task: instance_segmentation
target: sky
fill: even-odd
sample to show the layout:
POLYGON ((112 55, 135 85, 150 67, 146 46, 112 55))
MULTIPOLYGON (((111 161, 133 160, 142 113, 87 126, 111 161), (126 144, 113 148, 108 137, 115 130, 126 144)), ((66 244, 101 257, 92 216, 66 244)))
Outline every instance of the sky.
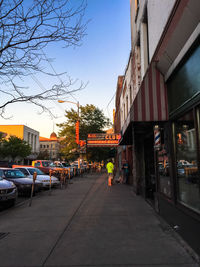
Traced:
MULTIPOLYGON (((88 0, 88 5, 85 14, 85 20, 89 20, 86 31, 86 35, 82 41, 82 45, 77 47, 69 47, 64 49, 61 44, 51 45, 45 49, 46 56, 51 59, 51 64, 46 65, 46 70, 51 70, 51 65, 57 73, 67 73, 72 79, 77 80, 77 87, 82 81, 86 86, 84 89, 73 94, 65 97, 65 100, 75 102, 79 101, 80 105, 93 104, 104 112, 105 116, 113 119, 112 114, 115 107, 115 95, 117 83, 117 77, 124 74, 131 48, 130 25, 130 0, 88 0)), ((49 137, 53 131, 58 134, 59 129, 55 124, 65 122, 65 111, 72 108, 76 110, 76 105, 68 103, 59 104, 57 101, 50 101, 45 104, 49 107, 56 118, 52 119, 47 112, 40 115, 40 109, 32 104, 18 103, 8 106, 6 115, 9 119, 0 118, 0 124, 22 124, 40 132, 40 136, 49 137)), ((41 87, 46 90, 55 83, 59 83, 58 79, 65 79, 64 75, 53 79, 39 74, 34 76, 30 77, 23 81, 29 90, 40 91, 41 87)))

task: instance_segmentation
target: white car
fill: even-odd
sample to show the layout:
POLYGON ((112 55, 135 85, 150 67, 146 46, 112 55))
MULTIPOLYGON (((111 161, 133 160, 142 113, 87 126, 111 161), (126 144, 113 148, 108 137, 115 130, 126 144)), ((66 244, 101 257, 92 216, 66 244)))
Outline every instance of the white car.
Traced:
MULTIPOLYGON (((37 173, 37 178, 35 179, 41 183, 42 183, 42 187, 45 188, 49 187, 50 185, 50 176, 44 173, 39 169, 33 167, 25 166, 20 166, 14 165, 13 168, 15 168, 21 171, 26 177, 33 178, 34 171, 35 172, 37 173)), ((60 182, 57 177, 51 176, 51 183, 52 187, 56 187, 56 186, 60 185, 60 182)))

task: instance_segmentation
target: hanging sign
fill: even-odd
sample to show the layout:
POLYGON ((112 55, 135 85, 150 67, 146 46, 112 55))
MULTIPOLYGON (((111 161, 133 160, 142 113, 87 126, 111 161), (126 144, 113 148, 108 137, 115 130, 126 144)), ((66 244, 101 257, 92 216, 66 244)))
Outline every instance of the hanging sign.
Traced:
POLYGON ((80 123, 78 120, 76 123, 76 130, 75 128, 76 136, 76 143, 79 144, 79 127, 80 123))

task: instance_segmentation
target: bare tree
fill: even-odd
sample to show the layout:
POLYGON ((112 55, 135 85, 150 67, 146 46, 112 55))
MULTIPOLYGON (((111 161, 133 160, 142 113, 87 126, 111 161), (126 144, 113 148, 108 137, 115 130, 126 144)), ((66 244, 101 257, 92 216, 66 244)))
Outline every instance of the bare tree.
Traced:
POLYGON ((59 0, 0 0, 0 92, 5 95, 0 102, 0 116, 4 116, 5 109, 9 104, 19 102, 30 102, 41 107, 42 111, 48 110, 44 104, 44 100, 52 100, 69 93, 83 88, 83 83, 79 84, 77 88, 72 87, 77 84, 68 77, 67 84, 61 81, 56 85, 38 94, 27 95, 26 88, 19 86, 16 81, 21 77, 34 75, 32 73, 42 72, 48 75, 55 75, 55 73, 46 73, 44 69, 43 64, 47 59, 43 51, 46 46, 51 43, 61 42, 64 48, 71 46, 81 45, 81 40, 85 34, 86 24, 83 20, 86 6, 86 0, 81 1, 59 0), (78 6, 72 6, 72 2, 77 4, 79 2, 78 6))

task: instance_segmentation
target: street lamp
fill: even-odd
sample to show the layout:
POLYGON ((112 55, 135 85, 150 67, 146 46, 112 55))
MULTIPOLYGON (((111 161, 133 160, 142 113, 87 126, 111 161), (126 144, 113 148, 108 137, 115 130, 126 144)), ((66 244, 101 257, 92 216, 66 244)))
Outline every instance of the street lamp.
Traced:
POLYGON ((58 100, 58 103, 66 103, 64 102, 71 103, 77 105, 78 110, 77 115, 78 113, 78 121, 79 119, 79 102, 75 102, 64 100, 66 101, 60 100, 58 100))
MULTIPOLYGON (((79 114, 79 106, 80 108, 79 102, 75 102, 64 100, 58 100, 58 103, 68 103, 75 104, 77 107, 77 113, 78 117, 77 121, 79 124, 80 119, 79 114)), ((78 141, 78 150, 79 154, 78 161, 78 168, 80 171, 80 145, 78 141)))

